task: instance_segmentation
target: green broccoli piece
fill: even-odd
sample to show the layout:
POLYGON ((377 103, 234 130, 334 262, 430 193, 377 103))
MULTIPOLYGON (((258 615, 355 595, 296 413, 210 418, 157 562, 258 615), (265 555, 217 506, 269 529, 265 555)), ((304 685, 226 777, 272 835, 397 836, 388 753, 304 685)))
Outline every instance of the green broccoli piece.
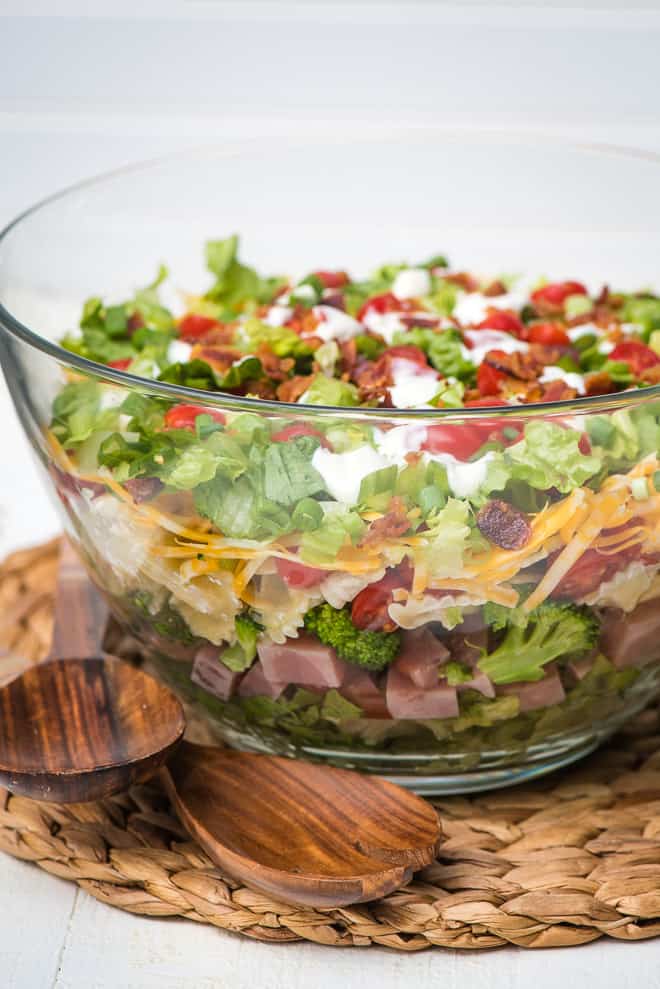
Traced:
POLYGON ((500 609, 493 613, 493 605, 484 616, 491 627, 504 630, 503 638, 493 651, 483 656, 478 663, 479 668, 496 684, 541 680, 544 675, 543 666, 562 656, 576 657, 590 651, 596 644, 599 633, 599 622, 590 608, 566 603, 546 602, 526 615, 520 608, 510 610, 511 620, 505 624, 503 620, 505 609, 500 609))
POLYGON ((349 608, 335 609, 326 602, 307 611, 303 622, 306 629, 316 635, 321 642, 335 649, 338 656, 348 662, 373 671, 382 670, 394 660, 400 648, 400 635, 396 632, 367 631, 356 628, 351 619, 349 608))

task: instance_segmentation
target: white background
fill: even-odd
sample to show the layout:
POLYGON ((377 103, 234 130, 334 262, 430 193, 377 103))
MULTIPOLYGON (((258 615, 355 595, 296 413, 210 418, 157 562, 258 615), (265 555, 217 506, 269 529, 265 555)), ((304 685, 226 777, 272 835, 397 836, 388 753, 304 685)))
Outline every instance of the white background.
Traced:
MULTIPOLYGON (((256 134, 350 132, 401 125, 417 128, 433 124, 527 130, 660 150, 660 2, 582 3, 445 4, 432 2, 224 2, 209 0, 151 3, 0 0, 0 225, 36 199, 79 178, 141 158, 237 136, 256 134)), ((532 953, 514 949, 474 954, 435 951, 408 957, 378 949, 338 951, 309 945, 265 946, 192 924, 139 919, 100 905, 71 886, 4 856, 0 861, 0 980, 6 989, 125 989, 204 989, 214 986, 248 989, 296 989, 306 986, 386 989, 405 984, 454 989, 609 986, 625 989, 660 985, 660 943, 623 944, 603 941, 581 948, 532 953)), ((1 383, 0 412, 3 469, 0 475, 0 553, 56 532, 57 522, 38 484, 1 383)))

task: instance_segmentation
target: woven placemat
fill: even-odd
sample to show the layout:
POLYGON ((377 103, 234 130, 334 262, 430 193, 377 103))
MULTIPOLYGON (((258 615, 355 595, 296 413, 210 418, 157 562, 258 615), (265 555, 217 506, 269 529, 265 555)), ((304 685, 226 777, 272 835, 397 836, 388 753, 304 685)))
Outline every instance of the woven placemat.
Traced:
MULTIPOLYGON (((604 935, 634 941, 660 935, 660 710, 652 706, 615 742, 575 768, 529 785, 469 798, 457 797, 434 800, 448 838, 437 861, 406 889, 369 905, 326 911, 292 907, 236 884, 222 874, 180 826, 161 787, 155 781, 103 802, 73 805, 34 802, 0 790, 0 849, 74 882, 100 901, 136 914, 187 918, 269 942, 307 940, 331 946, 365 946, 376 944, 407 952, 429 947, 490 948, 508 943, 526 947, 583 945, 604 935)), ((23 656, 34 662, 46 656, 50 640, 58 542, 13 554, 0 567, 0 679, 7 679, 21 668, 23 656)), ((113 628, 112 650, 127 655, 137 647, 113 628)))

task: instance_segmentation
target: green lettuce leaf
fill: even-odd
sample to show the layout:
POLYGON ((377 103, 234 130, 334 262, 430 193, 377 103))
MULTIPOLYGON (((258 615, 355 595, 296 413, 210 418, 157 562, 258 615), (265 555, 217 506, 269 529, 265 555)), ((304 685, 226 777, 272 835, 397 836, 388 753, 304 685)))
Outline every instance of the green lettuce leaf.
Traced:
POLYGON ((600 471, 602 461, 596 454, 584 454, 579 448, 580 433, 572 429, 562 427, 551 422, 538 420, 525 424, 524 439, 506 449, 502 459, 498 459, 498 466, 507 465, 512 479, 526 482, 534 488, 545 490, 555 488, 565 494, 582 485, 600 471))
POLYGON ((327 377, 323 374, 317 374, 308 387, 304 395, 304 404, 330 406, 344 406, 351 407, 359 404, 358 390, 353 384, 336 379, 327 377))

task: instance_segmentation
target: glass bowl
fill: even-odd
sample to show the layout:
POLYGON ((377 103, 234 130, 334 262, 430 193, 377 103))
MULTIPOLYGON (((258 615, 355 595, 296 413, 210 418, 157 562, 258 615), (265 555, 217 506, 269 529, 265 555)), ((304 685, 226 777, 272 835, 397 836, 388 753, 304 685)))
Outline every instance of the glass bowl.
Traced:
MULTIPOLYGON (((385 256, 394 260, 447 252, 458 267, 487 272, 526 271, 636 289, 654 283, 660 251, 660 161, 651 155, 512 137, 438 131, 346 140, 254 141, 176 156, 95 179, 52 197, 14 221, 0 239, 0 345, 4 373, 26 434, 67 529, 119 621, 139 639, 154 668, 190 705, 191 718, 234 747, 318 760, 381 774, 425 793, 455 792, 501 786, 546 772, 588 753, 649 702, 660 685, 660 537, 656 488, 660 387, 554 403, 511 408, 414 411, 307 407, 197 391, 95 364, 59 347, 55 341, 78 323, 82 301, 91 296, 120 300, 151 281, 156 263, 166 261, 177 284, 195 292, 206 286, 200 250, 204 240, 240 231, 245 255, 261 269, 302 273, 316 266, 364 273, 385 256), (312 579, 298 566, 306 521, 292 528, 295 508, 284 494, 258 517, 257 538, 243 538, 238 518, 253 509, 251 489, 238 479, 225 487, 223 525, 201 524, 185 480, 176 489, 144 477, 131 481, 98 466, 98 448, 113 429, 130 438, 136 407, 161 417, 172 406, 191 403, 202 406, 238 440, 243 455, 268 448, 272 434, 301 423, 333 438, 335 451, 373 446, 374 438, 414 453, 429 429, 445 428, 459 445, 476 431, 487 438, 509 427, 533 438, 539 426, 590 436, 592 449, 605 435, 621 437, 619 456, 603 456, 600 469, 573 473, 541 498, 531 482, 527 493, 536 554, 472 545, 466 562, 465 538, 475 507, 455 489, 450 513, 375 550, 349 536, 338 540, 331 513, 326 514, 312 579), (538 644, 529 628, 515 632, 505 673, 480 664, 503 644, 497 608, 511 608, 522 585, 533 600, 547 600, 562 570, 587 551, 602 566, 596 588, 568 580, 558 601, 587 607, 598 628, 591 651, 574 652, 558 609, 554 632, 566 643, 529 676, 538 644), (324 600, 339 609, 367 590, 400 629, 399 653, 386 670, 343 660, 302 627, 304 614, 324 600), (257 642, 236 639, 247 610, 258 623, 257 642), (54 418, 67 423, 69 442, 59 443, 54 418), (74 383, 82 403, 62 389, 74 383)), ((334 469, 343 487, 355 487, 359 467, 350 457, 334 469)))

